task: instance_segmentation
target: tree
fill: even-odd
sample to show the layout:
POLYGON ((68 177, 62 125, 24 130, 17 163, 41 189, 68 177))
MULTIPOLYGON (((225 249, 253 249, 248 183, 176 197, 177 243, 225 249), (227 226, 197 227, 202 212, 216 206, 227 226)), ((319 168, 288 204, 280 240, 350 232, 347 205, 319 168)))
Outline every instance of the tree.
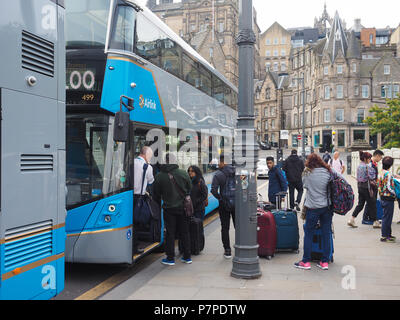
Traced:
POLYGON ((384 148, 390 149, 391 148, 400 148, 400 97, 391 100, 387 100, 387 106, 381 107, 376 105, 369 111, 375 115, 371 117, 368 117, 365 121, 370 127, 371 135, 381 133, 384 138, 384 148))

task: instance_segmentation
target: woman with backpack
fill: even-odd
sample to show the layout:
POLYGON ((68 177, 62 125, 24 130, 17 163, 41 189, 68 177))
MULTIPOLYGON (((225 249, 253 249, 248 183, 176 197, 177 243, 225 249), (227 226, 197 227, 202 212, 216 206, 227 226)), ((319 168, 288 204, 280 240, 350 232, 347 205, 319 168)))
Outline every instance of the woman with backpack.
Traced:
POLYGON ((194 216, 204 221, 205 213, 205 209, 208 205, 208 189, 206 185, 201 171, 199 167, 195 166, 190 166, 188 169, 188 173, 192 181, 192 188, 190 194, 194 210, 194 216))
POLYGON ((377 216, 377 212, 376 201, 374 195, 377 188, 376 184, 377 178, 375 170, 369 165, 373 156, 369 153, 360 151, 360 158, 361 162, 357 170, 357 174, 358 190, 359 197, 358 204, 353 213, 351 218, 348 222, 348 226, 353 228, 357 228, 355 221, 359 213, 363 210, 366 202, 368 206, 368 215, 374 222, 372 227, 376 229, 381 227, 379 222, 376 218, 377 216))
POLYGON ((307 270, 311 270, 311 255, 312 251, 313 235, 318 223, 320 223, 322 232, 323 242, 323 253, 322 258, 317 266, 324 270, 328 270, 328 264, 330 259, 331 245, 331 239, 333 211, 331 208, 331 201, 328 194, 328 185, 331 180, 331 169, 327 163, 323 161, 321 157, 316 154, 311 154, 307 159, 305 166, 306 168, 303 174, 303 181, 304 187, 307 191, 304 205, 306 210, 306 221, 304 229, 304 253, 302 261, 295 263, 295 267, 300 269, 307 270))

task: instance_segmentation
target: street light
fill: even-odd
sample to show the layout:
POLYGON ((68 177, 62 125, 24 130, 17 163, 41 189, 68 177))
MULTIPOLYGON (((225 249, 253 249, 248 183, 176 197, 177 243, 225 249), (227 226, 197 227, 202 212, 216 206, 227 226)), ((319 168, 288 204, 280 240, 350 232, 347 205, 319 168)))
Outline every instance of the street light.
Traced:
POLYGON ((256 39, 253 29, 253 9, 252 0, 240 0, 239 7, 239 33, 236 41, 239 48, 239 97, 238 120, 236 134, 236 138, 234 144, 234 157, 236 165, 235 222, 235 256, 232 263, 232 269, 231 276, 240 279, 256 279, 261 277, 261 273, 259 263, 257 237, 257 195, 256 164, 258 161, 258 155, 259 149, 255 139, 256 134, 254 125, 255 121, 254 102, 254 46, 256 39), (244 163, 238 163, 239 158, 244 163))
POLYGON ((306 159, 305 148, 305 100, 306 98, 305 93, 305 89, 304 78, 293 78, 293 80, 300 81, 302 82, 303 101, 303 105, 302 122, 302 157, 304 161, 306 159))

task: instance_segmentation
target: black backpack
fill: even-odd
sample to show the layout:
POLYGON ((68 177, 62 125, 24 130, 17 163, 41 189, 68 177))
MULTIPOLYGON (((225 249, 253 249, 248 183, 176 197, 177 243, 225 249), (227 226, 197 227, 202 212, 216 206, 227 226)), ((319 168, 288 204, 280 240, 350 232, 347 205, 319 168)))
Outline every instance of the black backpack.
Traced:
POLYGON ((221 194, 222 198, 222 203, 225 210, 230 212, 235 210, 235 199, 236 187, 235 174, 228 175, 224 174, 226 178, 225 185, 223 189, 221 194))

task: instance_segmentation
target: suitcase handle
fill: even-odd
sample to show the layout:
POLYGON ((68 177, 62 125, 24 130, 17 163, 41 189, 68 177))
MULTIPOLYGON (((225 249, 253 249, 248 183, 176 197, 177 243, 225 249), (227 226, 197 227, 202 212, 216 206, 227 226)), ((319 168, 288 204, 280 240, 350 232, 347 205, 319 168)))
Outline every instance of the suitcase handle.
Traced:
POLYGON ((289 208, 289 200, 288 193, 286 192, 280 192, 276 194, 277 211, 282 209, 281 202, 281 198, 285 198, 286 196, 287 208, 286 206, 286 211, 290 211, 289 208))

